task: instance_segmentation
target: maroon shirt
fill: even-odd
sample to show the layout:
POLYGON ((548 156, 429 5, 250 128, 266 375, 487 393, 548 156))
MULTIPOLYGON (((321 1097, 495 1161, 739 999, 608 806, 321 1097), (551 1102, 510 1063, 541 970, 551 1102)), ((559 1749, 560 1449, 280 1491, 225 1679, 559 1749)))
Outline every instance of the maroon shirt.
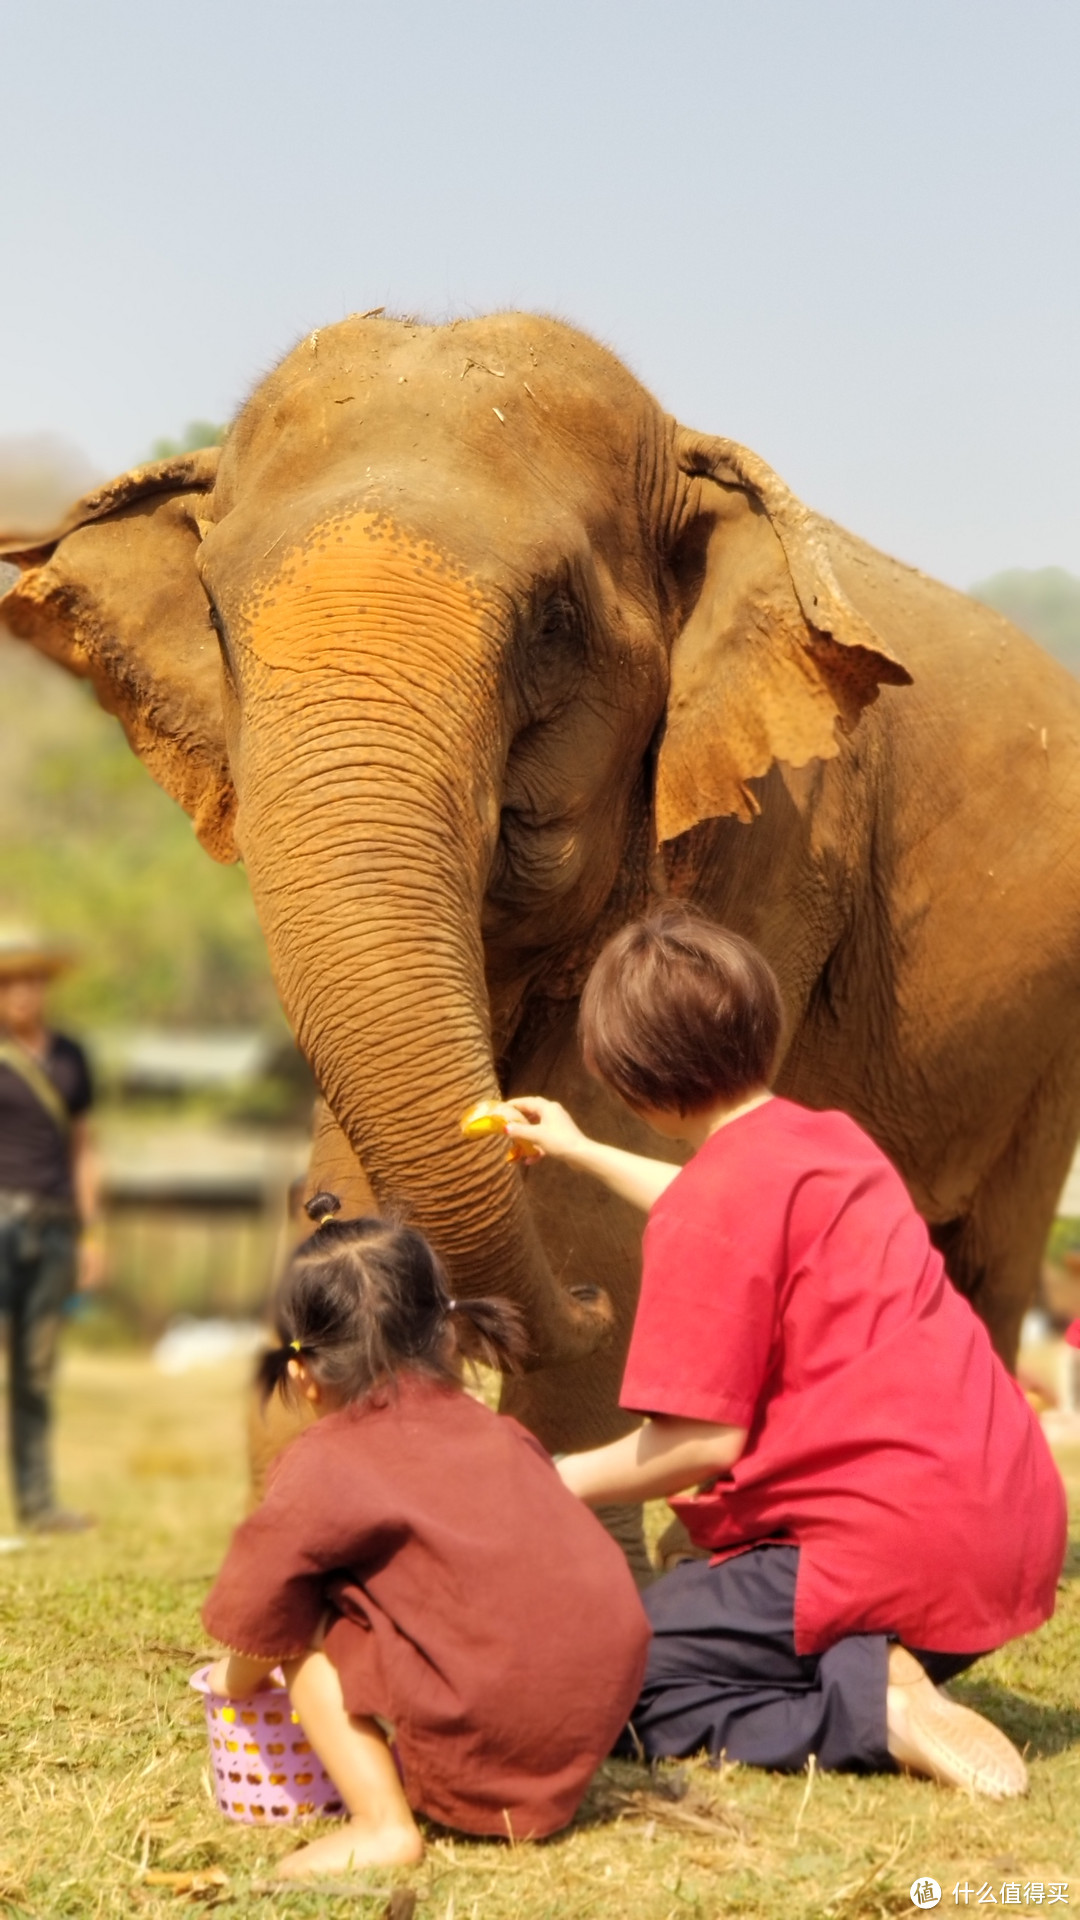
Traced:
POLYGON ((812 1654, 853 1633, 895 1633, 911 1647, 959 1653, 982 1653, 1037 1627, 1053 1613, 1066 1536, 1065 1491, 1033 1411, 991 1347, 985 1328, 953 1287, 895 1168, 850 1117, 772 1099, 712 1134, 653 1207, 645 1236, 642 1290, 620 1400, 629 1409, 747 1427, 747 1445, 731 1473, 694 1497, 671 1501, 697 1543, 725 1554, 777 1537, 801 1547, 795 1611, 795 1648, 812 1654))
POLYGON ((324 1641, 350 1712, 390 1720, 411 1806, 468 1833, 537 1838, 566 1825, 630 1713, 642 1678, 649 1628, 624 1556, 590 1512, 564 1488, 545 1451, 522 1427, 459 1392, 414 1374, 402 1376, 394 1398, 350 1406, 321 1419, 288 1446, 273 1467, 263 1504, 238 1528, 202 1616, 208 1631, 234 1651, 274 1660, 306 1652, 326 1607, 337 1610, 324 1641))

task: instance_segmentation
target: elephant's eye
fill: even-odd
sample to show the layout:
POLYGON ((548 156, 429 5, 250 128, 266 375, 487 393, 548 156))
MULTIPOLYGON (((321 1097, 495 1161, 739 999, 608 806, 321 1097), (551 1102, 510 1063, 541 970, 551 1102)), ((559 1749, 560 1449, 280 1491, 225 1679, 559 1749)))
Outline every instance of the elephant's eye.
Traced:
POLYGON ((224 623, 214 601, 208 601, 208 623, 216 634, 221 658, 226 675, 231 680, 233 676, 233 660, 224 623))
POLYGON ((546 660, 559 660, 571 652, 576 659, 580 654, 583 632, 583 622, 580 608, 574 598, 564 589, 551 594, 540 610, 534 634, 534 643, 546 660))
POLYGON ((529 721, 535 724, 552 716, 572 699, 579 688, 585 670, 586 624, 581 608, 568 591, 560 588, 546 597, 522 633, 517 664, 519 687, 529 721))

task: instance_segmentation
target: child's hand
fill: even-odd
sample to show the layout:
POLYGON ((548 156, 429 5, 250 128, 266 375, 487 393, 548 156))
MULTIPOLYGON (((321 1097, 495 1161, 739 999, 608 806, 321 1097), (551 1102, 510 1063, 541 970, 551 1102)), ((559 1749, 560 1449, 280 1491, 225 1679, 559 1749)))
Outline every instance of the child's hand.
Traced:
POLYGON ((216 1694, 227 1697, 229 1693, 229 1656, 221 1656, 209 1668, 206 1675, 206 1684, 210 1691, 216 1694))
POLYGON ((515 1095, 512 1101, 505 1103, 507 1110, 515 1116, 507 1119, 506 1132, 510 1139, 526 1142, 542 1154, 557 1159, 574 1159, 588 1145, 586 1137, 565 1109, 557 1102, 538 1096, 515 1095))
POLYGON ((208 1671, 206 1683, 211 1691, 224 1697, 243 1699, 260 1690, 273 1671, 275 1663, 239 1655, 225 1655, 215 1661, 208 1671))
MULTIPOLYGON (((509 1121, 519 1118, 516 1108, 505 1102, 482 1101, 478 1103, 463 1116, 460 1124, 462 1134, 467 1138, 474 1139, 497 1133, 507 1135, 509 1121)), ((506 1158, 511 1163, 542 1157, 539 1148, 518 1139, 509 1143, 506 1158)))

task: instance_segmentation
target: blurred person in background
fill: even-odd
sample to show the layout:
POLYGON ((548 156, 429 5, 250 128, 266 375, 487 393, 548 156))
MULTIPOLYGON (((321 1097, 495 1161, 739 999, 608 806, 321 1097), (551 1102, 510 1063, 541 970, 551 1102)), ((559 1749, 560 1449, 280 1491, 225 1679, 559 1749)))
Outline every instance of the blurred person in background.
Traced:
POLYGON ((99 1230, 99 1177, 87 1120, 93 1097, 88 1061, 79 1043, 46 1024, 46 997, 51 980, 69 964, 68 956, 25 930, 0 930, 0 1310, 8 1317, 8 1384, 10 1455, 15 1509, 21 1526, 34 1533, 79 1531, 93 1523, 88 1517, 67 1510, 56 1500, 51 1457, 51 1395, 60 1324, 66 1301, 77 1291, 97 1289, 104 1275, 99 1230))

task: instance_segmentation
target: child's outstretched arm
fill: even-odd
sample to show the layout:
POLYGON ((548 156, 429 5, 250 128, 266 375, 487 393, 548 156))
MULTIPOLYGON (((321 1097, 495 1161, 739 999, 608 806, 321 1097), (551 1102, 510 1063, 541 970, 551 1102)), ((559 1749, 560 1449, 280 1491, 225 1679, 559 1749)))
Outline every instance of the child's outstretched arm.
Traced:
POLYGON ((565 1485, 588 1505, 641 1502, 685 1492, 730 1470, 744 1450, 748 1429, 676 1417, 656 1416, 632 1432, 603 1447, 562 1457, 556 1467, 565 1485))
POLYGON ((559 1103, 537 1096, 514 1096, 512 1102, 504 1103, 506 1112, 516 1115, 505 1125, 508 1138, 530 1142, 546 1155, 598 1177, 615 1194, 647 1212, 680 1172, 677 1165, 643 1156, 588 1138, 559 1103))

